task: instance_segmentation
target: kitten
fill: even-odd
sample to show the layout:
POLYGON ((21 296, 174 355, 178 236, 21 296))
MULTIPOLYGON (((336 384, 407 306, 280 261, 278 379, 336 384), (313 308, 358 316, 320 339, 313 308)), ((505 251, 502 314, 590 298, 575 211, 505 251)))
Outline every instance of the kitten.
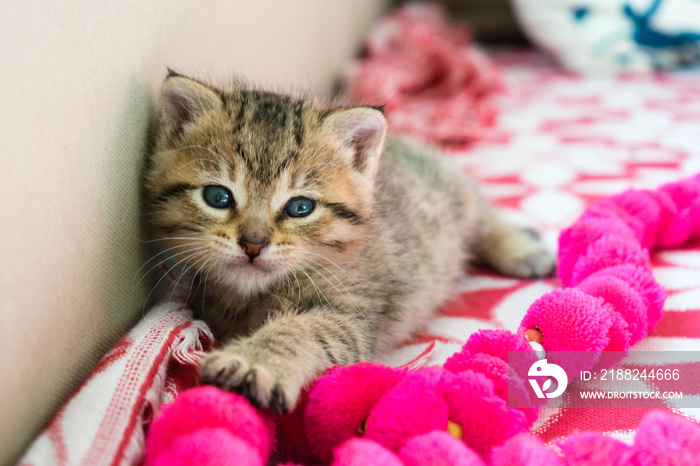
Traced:
POLYGON ((195 275, 189 302, 224 344, 202 360, 201 381, 245 395, 252 403, 284 413, 295 406, 301 389, 330 367, 370 360, 402 342, 420 329, 450 294, 468 259, 477 259, 510 276, 531 278, 551 275, 555 258, 532 234, 500 221, 478 194, 474 184, 456 168, 410 141, 387 135, 387 122, 381 109, 371 107, 331 108, 305 99, 240 88, 226 93, 172 72, 162 85, 161 110, 153 156, 145 175, 149 233, 171 253, 170 266, 195 275))

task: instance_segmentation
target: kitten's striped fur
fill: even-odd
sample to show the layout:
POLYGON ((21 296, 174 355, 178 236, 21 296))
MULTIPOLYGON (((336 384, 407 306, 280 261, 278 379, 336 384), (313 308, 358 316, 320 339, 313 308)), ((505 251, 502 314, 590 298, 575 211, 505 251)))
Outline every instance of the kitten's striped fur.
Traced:
POLYGON ((170 267, 195 274, 191 303, 224 345, 204 359, 201 371, 202 380, 243 394, 255 403, 283 413, 295 406, 300 390, 329 367, 368 360, 397 345, 422 327, 438 306, 448 298, 468 259, 474 257, 507 274, 522 277, 544 276, 553 271, 554 257, 531 235, 498 220, 477 193, 474 184, 458 170, 416 145, 395 137, 386 137, 386 122, 380 108, 328 108, 305 99, 240 88, 225 93, 180 75, 171 74, 163 84, 160 121, 154 153, 146 177, 149 233, 173 254, 170 267), (213 209, 204 202, 202 192, 205 185, 221 185, 231 190, 236 203, 229 209, 213 209), (306 218, 291 218, 283 213, 284 204, 295 195, 316 200, 316 209, 306 218), (241 237, 270 241, 252 261, 239 244, 241 237))

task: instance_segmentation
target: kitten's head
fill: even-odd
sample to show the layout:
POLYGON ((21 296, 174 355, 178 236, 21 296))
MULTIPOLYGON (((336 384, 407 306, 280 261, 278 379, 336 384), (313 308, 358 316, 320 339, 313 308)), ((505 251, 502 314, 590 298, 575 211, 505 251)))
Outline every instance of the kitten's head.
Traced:
POLYGON ((191 270, 246 293, 262 291, 273 282, 299 269, 317 267, 326 260, 342 263, 353 257, 366 240, 367 226, 374 204, 374 187, 385 137, 387 123, 381 111, 367 107, 325 109, 305 100, 271 93, 241 89, 222 92, 191 79, 171 73, 162 86, 160 121, 153 157, 146 176, 147 216, 150 234, 172 253, 171 265, 191 266, 191 270))

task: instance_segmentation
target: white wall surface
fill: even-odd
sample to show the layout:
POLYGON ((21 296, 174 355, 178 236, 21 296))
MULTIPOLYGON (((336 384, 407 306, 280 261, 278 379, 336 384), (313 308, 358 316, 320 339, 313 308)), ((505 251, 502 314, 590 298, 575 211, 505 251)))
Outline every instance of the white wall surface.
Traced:
POLYGON ((0 414, 0 465, 13 461, 120 334, 140 315, 145 291, 133 288, 133 277, 140 263, 138 240, 138 180, 145 144, 149 103, 169 67, 183 73, 208 78, 213 84, 228 82, 234 73, 270 85, 328 89, 345 62, 356 53, 360 39, 387 1, 383 0, 175 0, 171 1, 7 0, 0 2, 0 414))

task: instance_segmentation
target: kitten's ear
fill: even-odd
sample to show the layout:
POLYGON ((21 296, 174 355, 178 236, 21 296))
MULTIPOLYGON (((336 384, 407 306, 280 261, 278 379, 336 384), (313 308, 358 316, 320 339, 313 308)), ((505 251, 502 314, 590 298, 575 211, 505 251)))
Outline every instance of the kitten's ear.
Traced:
POLYGON ((345 154, 349 157, 354 168, 367 176, 374 178, 378 170, 387 130, 387 121, 384 115, 380 110, 370 107, 359 107, 343 110, 336 110, 324 118, 323 127, 339 140, 344 150, 345 154))
POLYGON ((178 134, 186 124, 195 120, 208 112, 221 110, 223 103, 219 94, 209 87, 189 78, 180 75, 170 70, 161 88, 162 114, 165 123, 178 134))

